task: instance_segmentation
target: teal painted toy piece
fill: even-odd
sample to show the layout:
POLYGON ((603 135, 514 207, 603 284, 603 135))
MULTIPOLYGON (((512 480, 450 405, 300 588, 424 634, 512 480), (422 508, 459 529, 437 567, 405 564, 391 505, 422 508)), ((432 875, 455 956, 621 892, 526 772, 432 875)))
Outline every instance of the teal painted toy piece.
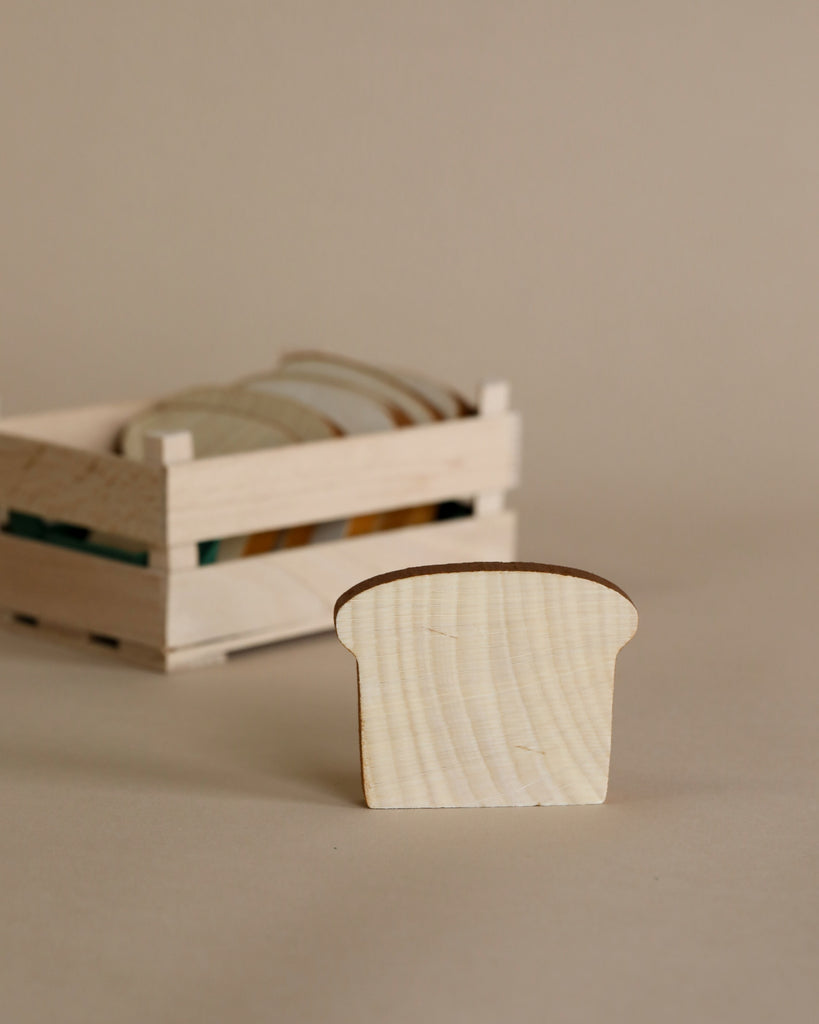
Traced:
POLYGON ((148 553, 127 551, 111 546, 94 543, 88 540, 89 531, 84 528, 62 523, 50 523, 39 517, 15 511, 11 511, 3 531, 12 535, 48 543, 71 550, 79 551, 134 565, 148 566, 148 553))

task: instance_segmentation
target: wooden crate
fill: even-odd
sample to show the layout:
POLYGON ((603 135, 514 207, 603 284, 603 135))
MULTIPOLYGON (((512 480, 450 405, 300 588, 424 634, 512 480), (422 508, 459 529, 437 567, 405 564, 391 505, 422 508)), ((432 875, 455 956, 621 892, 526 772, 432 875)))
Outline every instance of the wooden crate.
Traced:
POLYGON ((4 533, 0 534, 0 611, 6 624, 69 642, 108 648, 123 657, 163 670, 222 661, 231 652, 331 628, 336 597, 361 578, 412 565, 475 560, 507 560, 514 556, 515 515, 505 508, 505 493, 518 482, 520 416, 508 410, 508 385, 496 381, 481 387, 476 415, 434 424, 194 461, 190 435, 185 432, 154 436, 147 462, 131 462, 109 451, 120 425, 142 407, 137 403, 123 403, 0 420, 0 507, 127 537, 149 549, 147 568, 4 533), (472 515, 199 566, 197 542, 444 501, 452 499, 473 499, 472 515))

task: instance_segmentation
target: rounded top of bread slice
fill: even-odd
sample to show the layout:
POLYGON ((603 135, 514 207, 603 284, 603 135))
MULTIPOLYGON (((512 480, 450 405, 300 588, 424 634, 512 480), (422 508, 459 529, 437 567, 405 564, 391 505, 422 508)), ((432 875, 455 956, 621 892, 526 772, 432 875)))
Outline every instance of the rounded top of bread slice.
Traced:
POLYGON ((425 423, 438 421, 446 417, 427 396, 409 381, 387 370, 362 362, 330 353, 309 351, 287 353, 283 356, 276 371, 277 376, 295 377, 333 381, 355 390, 361 390, 377 395, 383 400, 400 408, 412 423, 425 423))
POLYGON ((169 396, 128 422, 120 435, 119 448, 126 457, 137 459, 143 458, 143 442, 146 433, 161 430, 189 430, 193 437, 196 458, 221 454, 229 454, 301 441, 321 440, 339 436, 343 433, 339 426, 309 406, 285 396, 246 392, 236 387, 200 387, 169 396))
MULTIPOLYGON (((621 588, 600 576, 570 567, 528 562, 473 562, 417 566, 377 575, 357 583, 338 598, 334 611, 335 626, 340 640, 355 654, 354 632, 360 632, 360 619, 376 615, 383 600, 377 592, 390 587, 395 597, 408 604, 417 598, 420 606, 426 607, 430 621, 423 624, 423 629, 448 637, 446 630, 437 628, 434 621, 438 617, 448 618, 445 603, 461 600, 470 575, 531 577, 530 585, 539 577, 539 590, 551 600, 564 600, 571 604, 585 595, 593 598, 595 615, 602 620, 601 631, 621 648, 633 636, 637 626, 637 612, 632 601, 621 588), (357 631, 353 627, 354 610, 358 621, 357 631)), ((474 620, 490 622, 491 611, 482 605, 474 609, 474 620)), ((502 626, 506 611, 501 601, 497 612, 502 626)), ((502 585, 508 585, 512 580, 501 580, 502 585)))

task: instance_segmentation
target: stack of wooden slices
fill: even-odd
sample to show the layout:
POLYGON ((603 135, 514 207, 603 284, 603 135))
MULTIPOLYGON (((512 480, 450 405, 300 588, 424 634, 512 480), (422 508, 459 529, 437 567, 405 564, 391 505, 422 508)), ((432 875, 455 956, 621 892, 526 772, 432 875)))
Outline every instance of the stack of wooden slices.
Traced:
MULTIPOLYGON (((145 435, 152 432, 187 430, 193 436, 195 456, 199 458, 430 423, 474 413, 475 409, 451 388, 411 374, 387 370, 339 356, 320 352, 298 352, 285 355, 273 371, 252 376, 229 386, 197 388, 168 397, 127 423, 120 434, 119 449, 127 458, 143 459, 145 435)), ((441 511, 436 505, 369 514, 344 521, 305 524, 275 531, 211 542, 202 548, 202 561, 219 561, 437 519, 441 511)))

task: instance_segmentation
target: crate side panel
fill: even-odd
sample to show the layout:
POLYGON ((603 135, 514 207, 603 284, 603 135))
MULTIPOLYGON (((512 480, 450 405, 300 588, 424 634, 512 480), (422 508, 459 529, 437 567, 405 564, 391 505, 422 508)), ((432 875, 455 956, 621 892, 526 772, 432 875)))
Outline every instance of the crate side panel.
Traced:
POLYGON ((134 400, 5 417, 0 420, 0 432, 7 433, 101 453, 112 452, 119 433, 126 421, 153 404, 142 400, 134 400))
POLYGON ((479 560, 509 560, 515 556, 515 514, 509 511, 494 516, 461 519, 376 533, 350 539, 313 545, 173 574, 169 578, 168 609, 168 647, 174 648, 232 638, 225 646, 230 649, 331 628, 336 598, 353 584, 372 575, 412 565, 479 560))
POLYGON ((280 449, 196 461, 168 467, 168 538, 174 544, 239 534, 307 522, 315 522, 430 503, 451 498, 471 497, 485 491, 503 491, 516 485, 518 476, 519 418, 514 412, 490 417, 471 417, 449 422, 382 433, 296 445, 280 449))
POLYGON ((30 540, 0 535, 0 606, 10 612, 34 617, 52 624, 160 648, 164 646, 165 626, 165 581, 162 575, 148 570, 30 540))
POLYGON ((149 544, 163 544, 165 539, 165 468, 146 465, 108 454, 98 454, 29 438, 0 433, 0 505, 36 515, 118 534, 149 544))

